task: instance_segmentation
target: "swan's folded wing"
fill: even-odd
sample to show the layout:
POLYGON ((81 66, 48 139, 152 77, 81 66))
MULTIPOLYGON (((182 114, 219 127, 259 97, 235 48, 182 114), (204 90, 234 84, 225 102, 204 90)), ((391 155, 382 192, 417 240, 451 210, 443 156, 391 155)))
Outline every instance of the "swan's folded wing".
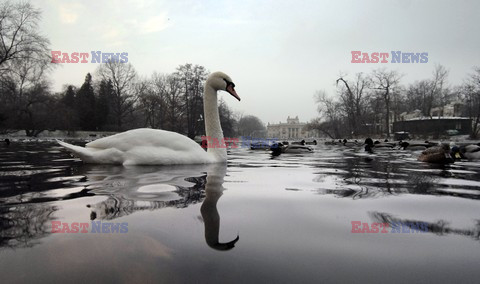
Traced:
POLYGON ((165 147, 170 149, 179 151, 188 150, 194 147, 202 148, 198 144, 186 136, 173 132, 155 129, 150 129, 145 128, 141 129, 137 129, 131 130, 96 140, 86 144, 86 148, 107 149, 115 148, 121 151, 125 152, 137 147, 165 147))

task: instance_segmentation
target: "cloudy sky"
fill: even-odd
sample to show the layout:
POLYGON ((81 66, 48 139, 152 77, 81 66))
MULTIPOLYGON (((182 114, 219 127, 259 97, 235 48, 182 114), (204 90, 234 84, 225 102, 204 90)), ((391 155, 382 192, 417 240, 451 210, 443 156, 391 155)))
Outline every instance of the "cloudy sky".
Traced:
MULTIPOLYGON (((104 52, 128 52, 128 58, 141 76, 150 76, 153 72, 172 73, 179 64, 191 63, 205 66, 210 71, 224 71, 234 79, 241 103, 229 97, 225 100, 236 111, 258 116, 265 122, 285 121, 287 116, 299 116, 300 120, 307 121, 317 116, 313 95, 319 89, 333 96, 336 90, 335 82, 339 74, 348 74, 347 79, 359 72, 367 73, 374 69, 384 67, 404 73, 403 84, 430 77, 436 63, 442 64, 450 71, 449 84, 460 84, 474 66, 480 66, 480 16, 480 1, 410 1, 406 0, 390 1, 282 1, 278 0, 208 1, 182 0, 170 1, 148 0, 79 0, 75 1, 47 0, 36 0, 31 2, 43 11, 41 30, 51 41, 51 49, 70 53, 97 50, 104 52), (428 52, 428 64, 399 63, 351 64, 353 49, 365 52, 428 52)), ((98 63, 63 64, 53 72, 54 91, 60 91, 65 84, 81 85, 87 72, 94 72, 98 63)))

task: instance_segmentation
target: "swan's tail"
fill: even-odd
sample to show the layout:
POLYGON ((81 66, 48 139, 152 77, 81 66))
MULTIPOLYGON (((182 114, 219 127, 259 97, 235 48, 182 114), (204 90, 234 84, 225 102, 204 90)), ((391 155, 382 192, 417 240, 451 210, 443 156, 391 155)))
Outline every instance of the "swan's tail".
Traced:
POLYGON ((81 147, 57 140, 57 144, 58 143, 76 156, 86 163, 101 164, 121 164, 125 162, 124 154, 120 151, 114 148, 104 149, 100 149, 89 147, 81 147))
POLYGON ((80 158, 82 161, 87 162, 91 161, 92 159, 92 155, 91 150, 86 148, 74 145, 64 142, 57 140, 56 140, 58 144, 65 148, 75 155, 75 156, 80 158))

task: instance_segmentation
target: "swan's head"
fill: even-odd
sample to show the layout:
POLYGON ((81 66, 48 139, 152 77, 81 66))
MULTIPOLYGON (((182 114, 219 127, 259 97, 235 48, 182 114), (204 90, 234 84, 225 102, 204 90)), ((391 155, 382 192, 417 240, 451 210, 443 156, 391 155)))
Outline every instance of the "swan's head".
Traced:
POLYGON ((222 72, 214 72, 207 78, 206 85, 207 85, 211 86, 214 90, 218 91, 219 90, 225 91, 229 93, 234 97, 240 101, 241 100, 234 89, 235 85, 232 80, 229 76, 222 72))

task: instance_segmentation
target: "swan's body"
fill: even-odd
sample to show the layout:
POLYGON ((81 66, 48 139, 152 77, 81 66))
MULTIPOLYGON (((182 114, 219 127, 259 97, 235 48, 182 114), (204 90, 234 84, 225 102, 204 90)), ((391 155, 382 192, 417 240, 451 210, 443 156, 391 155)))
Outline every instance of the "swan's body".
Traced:
POLYGON ((85 147, 76 146, 64 142, 58 141, 58 143, 69 150, 81 159, 84 163, 110 164, 137 165, 182 164, 196 164, 217 162, 221 162, 221 159, 217 159, 212 155, 210 155, 194 141, 180 134, 173 132, 161 130, 143 128, 145 129, 135 129, 100 139, 87 143, 85 147))
MULTIPOLYGON (((80 158, 86 163, 136 165, 157 165, 190 164, 217 163, 226 162, 227 157, 226 148, 209 148, 206 153, 196 142, 185 136, 174 132, 151 129, 135 129, 93 141, 82 147, 58 141, 58 143, 80 158)), ((228 75, 220 72, 210 74, 205 84, 204 97, 204 111, 206 135, 219 141, 224 138, 220 123, 217 100, 217 90, 224 90, 240 100, 234 89, 234 85, 228 75)))

